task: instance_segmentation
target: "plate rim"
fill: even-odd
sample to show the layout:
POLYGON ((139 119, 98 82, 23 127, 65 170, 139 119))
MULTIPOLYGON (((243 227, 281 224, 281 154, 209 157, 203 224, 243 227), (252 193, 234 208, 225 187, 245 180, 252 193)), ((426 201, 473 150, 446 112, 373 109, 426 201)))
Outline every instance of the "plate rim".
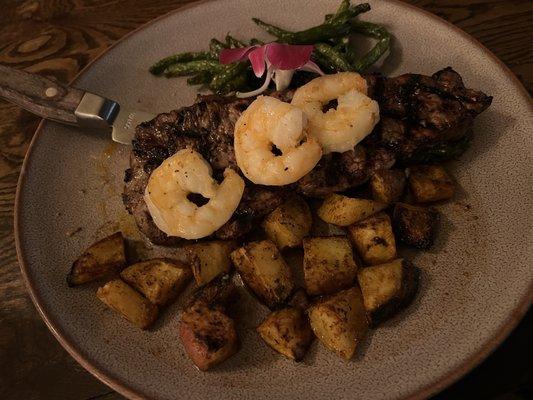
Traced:
MULTIPOLYGON (((25 261, 22 249, 20 212, 22 200, 21 188, 24 182, 30 157, 37 138, 42 132, 47 120, 42 119, 37 127, 26 152, 17 182, 14 206, 14 234, 17 257, 22 276, 29 295, 39 315, 60 345, 86 370, 110 388, 130 399, 149 400, 146 394, 134 389, 117 378, 105 372, 88 359, 91 357, 82 354, 71 340, 68 333, 61 328, 45 310, 42 305, 42 301, 31 280, 28 273, 29 269, 25 261)), ((470 356, 459 365, 442 376, 398 400, 422 400, 441 391, 460 379, 486 359, 509 335, 523 318, 533 302, 533 280, 527 292, 494 335, 481 345, 478 351, 470 356)), ((499 65, 512 82, 517 92, 531 101, 531 96, 522 83, 506 64, 477 39, 450 22, 439 16, 412 4, 399 0, 381 0, 399 7, 403 7, 413 12, 421 13, 427 18, 431 19, 452 29, 462 37, 482 50, 489 59, 499 65)), ((190 8, 200 7, 208 3, 225 0, 201 0, 196 2, 183 5, 159 16, 145 23, 124 35, 102 51, 75 75, 69 83, 70 87, 95 63, 123 41, 161 20, 190 8)))

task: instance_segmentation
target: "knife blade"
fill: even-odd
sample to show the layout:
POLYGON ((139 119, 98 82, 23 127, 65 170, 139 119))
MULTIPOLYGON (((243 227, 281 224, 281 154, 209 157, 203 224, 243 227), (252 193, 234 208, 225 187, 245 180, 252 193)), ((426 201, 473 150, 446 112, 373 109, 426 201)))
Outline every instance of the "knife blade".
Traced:
POLYGON ((77 127, 94 130, 111 135, 112 140, 122 144, 130 145, 134 138, 136 126, 145 121, 151 120, 155 114, 122 107, 118 102, 96 94, 61 84, 50 79, 23 71, 0 65, 0 97, 23 108, 28 111, 43 118, 77 127))

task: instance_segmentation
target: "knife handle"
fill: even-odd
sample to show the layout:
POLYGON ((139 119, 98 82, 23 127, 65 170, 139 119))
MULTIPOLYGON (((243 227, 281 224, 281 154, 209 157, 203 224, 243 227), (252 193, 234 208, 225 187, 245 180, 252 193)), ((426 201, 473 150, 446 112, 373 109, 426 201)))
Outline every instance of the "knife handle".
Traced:
POLYGON ((38 75, 0 65, 0 97, 23 108, 32 113, 44 118, 70 124, 77 124, 78 122, 75 112, 85 93, 84 91, 77 89, 68 87, 38 75))

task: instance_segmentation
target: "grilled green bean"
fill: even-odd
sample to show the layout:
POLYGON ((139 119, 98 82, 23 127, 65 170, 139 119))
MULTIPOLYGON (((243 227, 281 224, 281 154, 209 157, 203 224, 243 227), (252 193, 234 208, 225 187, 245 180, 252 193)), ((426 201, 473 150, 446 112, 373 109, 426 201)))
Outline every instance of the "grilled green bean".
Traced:
POLYGON ((268 33, 274 36, 279 38, 280 37, 289 34, 293 33, 292 32, 284 30, 271 24, 269 24, 257 18, 252 18, 252 21, 267 32, 268 33))
POLYGON ((173 64, 166 68, 165 73, 164 71, 166 77, 181 76, 195 74, 202 72, 207 72, 216 73, 220 71, 223 67, 218 61, 212 60, 199 60, 197 61, 193 61, 175 64, 173 64))
POLYGON ((224 66, 222 70, 215 75, 212 79, 210 83, 210 88, 217 93, 225 93, 228 89, 230 82, 240 76, 245 74, 248 67, 247 63, 235 63, 224 66))
POLYGON ((378 61, 390 48, 391 37, 385 28, 378 25, 367 22, 359 21, 354 21, 351 23, 352 27, 352 31, 370 36, 378 39, 377 43, 367 53, 357 60, 352 60, 353 69, 359 72, 362 72, 378 61))
POLYGON ((227 48, 226 44, 214 38, 210 40, 210 50, 211 54, 216 56, 217 57, 222 49, 227 48))
POLYGON ((256 18, 252 19, 256 24, 264 29, 269 33, 277 37, 280 42, 292 44, 313 44, 319 42, 323 42, 336 37, 345 36, 350 32, 350 27, 347 22, 352 18, 362 13, 370 10, 370 6, 365 2, 356 6, 341 10, 340 14, 336 14, 326 22, 320 25, 298 32, 291 32, 265 22, 256 18))
POLYGON ((179 53, 162 59, 150 67, 149 71, 155 75, 161 75, 170 65, 178 63, 185 62, 211 59, 212 57, 209 52, 185 52, 183 53, 179 53))
POLYGON ((210 83, 211 80, 213 76, 212 73, 208 72, 201 72, 187 79, 187 83, 190 85, 201 85, 210 83))
POLYGON ((225 39, 226 44, 228 48, 237 48, 246 47, 246 44, 243 42, 235 38, 228 34, 225 39))
POLYGON ((260 46, 265 44, 265 42, 261 40, 256 38, 252 38, 250 41, 250 46, 259 45, 260 45, 260 46))
POLYGON ((329 61, 335 70, 348 71, 352 70, 352 66, 350 64, 340 52, 336 50, 332 47, 324 43, 317 43, 315 46, 315 51, 329 61))

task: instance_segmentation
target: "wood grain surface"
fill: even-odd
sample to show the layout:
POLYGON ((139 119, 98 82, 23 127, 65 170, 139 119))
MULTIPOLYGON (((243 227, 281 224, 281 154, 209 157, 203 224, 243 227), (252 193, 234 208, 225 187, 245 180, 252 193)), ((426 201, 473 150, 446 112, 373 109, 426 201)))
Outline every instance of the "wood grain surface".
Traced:
MULTIPOLYGON (((13 105, 0 101, 0 399, 105 399, 109 400, 122 398, 89 374, 73 360, 51 335, 39 317, 24 287, 17 262, 13 234, 13 206, 18 175, 26 151, 39 119, 13 105)), ((181 0, 2 0, 0 4, 0 64, 23 69, 67 83, 93 58, 126 33, 150 20, 191 1, 181 0)), ((533 93, 533 2, 528 0, 412 0, 410 2, 444 18, 468 32, 496 54, 519 78, 529 91, 533 93)), ((489 399, 514 400, 531 398, 533 370, 529 352, 532 333, 531 311, 513 334, 488 360, 459 382, 439 395, 437 399, 489 399)))

